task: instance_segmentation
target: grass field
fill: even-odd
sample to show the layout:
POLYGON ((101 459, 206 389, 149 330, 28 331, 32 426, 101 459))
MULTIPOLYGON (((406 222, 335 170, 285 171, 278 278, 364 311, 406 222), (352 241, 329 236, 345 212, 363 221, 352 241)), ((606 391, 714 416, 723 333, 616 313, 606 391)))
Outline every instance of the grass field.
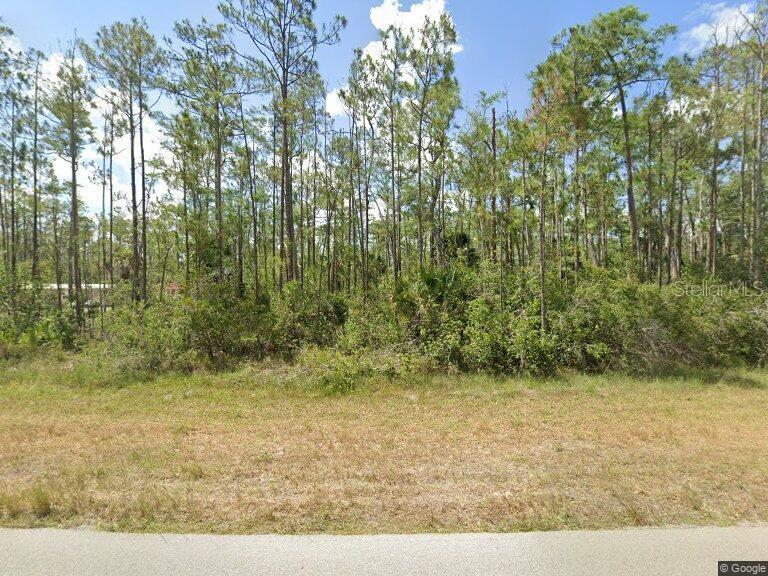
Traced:
POLYGON ((111 530, 239 533, 331 533, 497 531, 597 528, 640 525, 721 524, 768 521, 768 373, 741 371, 646 379, 617 376, 565 376, 549 381, 442 375, 396 381, 367 381, 348 395, 327 395, 304 383, 304 374, 287 366, 246 367, 232 373, 161 377, 151 381, 114 384, 92 376, 75 359, 63 357, 0 365, 0 523, 6 526, 88 526, 111 530))

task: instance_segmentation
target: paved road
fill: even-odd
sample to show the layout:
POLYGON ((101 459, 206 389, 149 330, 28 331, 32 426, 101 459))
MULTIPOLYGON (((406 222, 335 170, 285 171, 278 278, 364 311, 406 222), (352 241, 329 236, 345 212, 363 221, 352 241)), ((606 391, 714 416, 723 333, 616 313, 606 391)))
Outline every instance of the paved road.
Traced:
POLYGON ((474 575, 535 576, 544 575, 635 576, 662 575, 697 576, 717 574, 717 560, 768 560, 768 526, 727 528, 688 528, 506 534, 329 536, 235 536, 123 534, 76 530, 0 530, 0 574, 14 576, 227 576, 328 575, 332 576, 425 575, 455 576, 474 575))

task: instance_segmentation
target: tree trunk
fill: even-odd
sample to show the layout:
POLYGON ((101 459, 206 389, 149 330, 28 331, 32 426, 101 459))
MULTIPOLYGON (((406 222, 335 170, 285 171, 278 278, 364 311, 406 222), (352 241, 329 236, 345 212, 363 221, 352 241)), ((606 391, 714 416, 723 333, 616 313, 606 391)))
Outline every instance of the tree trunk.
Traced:
MULTIPOLYGON (((638 219, 633 186, 633 163, 625 96, 624 88, 621 79, 616 71, 616 83, 618 90, 622 121, 627 177, 627 202, 630 225, 630 240, 632 253, 632 257, 637 264, 639 256, 638 219)), ((611 62, 616 70, 616 64, 611 57, 611 62)))
POLYGON ((287 73, 284 73, 281 88, 281 116, 283 132, 282 137, 282 163, 284 186, 283 192, 285 211, 285 220, 287 236, 286 250, 287 256, 285 265, 286 275, 286 281, 291 282, 297 275, 297 264, 293 215, 292 172, 290 146, 290 139, 288 85, 287 73))
POLYGON ((218 255, 217 259, 218 265, 218 282, 224 282, 224 244, 223 221, 222 190, 222 158, 223 138, 220 106, 217 102, 216 106, 214 120, 215 141, 214 146, 214 174, 216 231, 218 255))
POLYGON ((84 322, 83 316, 81 291, 82 289, 79 250, 79 223, 78 208, 77 185, 77 154, 76 141, 77 137, 75 125, 70 125, 70 154, 71 176, 71 214, 70 251, 72 260, 73 272, 74 295, 76 318, 78 326, 82 329, 84 322))
POLYGON ((146 185, 146 170, 143 131, 143 117, 144 113, 143 94, 143 89, 141 83, 142 71, 140 61, 138 71, 139 76, 138 95, 138 109, 139 119, 138 123, 141 172, 142 215, 141 222, 141 288, 142 300, 147 301, 148 297, 147 286, 148 282, 147 275, 147 207, 148 201, 146 185))
POLYGON ((763 187, 762 176, 764 133, 764 107, 763 103, 765 83, 765 61, 764 46, 761 44, 758 82, 757 87, 758 96, 757 111, 757 123, 756 132, 757 146, 755 163, 754 178, 753 224, 752 228, 753 236, 752 244, 751 265, 752 278, 754 282, 759 282, 762 277, 762 258, 763 254, 762 243, 763 215, 763 187))
POLYGON ((543 335, 547 331, 547 326, 546 284, 546 240, 545 235, 546 207, 547 195, 546 191, 547 177, 547 169, 546 148, 542 153, 542 165, 541 186, 539 202, 539 220, 538 224, 539 240, 539 272, 540 294, 540 330, 543 335))
POLYGON ((707 247, 707 268, 709 276, 714 276, 716 272, 717 232, 717 225, 718 183, 718 167, 719 149, 716 137, 713 137, 711 166, 710 175, 709 206, 709 223, 707 247))
POLYGON ((38 147, 39 131, 39 69, 40 65, 39 56, 37 56, 35 70, 34 102, 33 107, 33 148, 32 153, 33 185, 32 189, 33 195, 32 234, 32 267, 31 272, 34 279, 39 279, 39 241, 38 237, 39 189, 38 173, 39 169, 39 151, 38 147))
POLYGON ((139 233, 138 210, 136 179, 135 142, 136 127, 135 127, 133 107, 133 94, 132 85, 129 85, 129 111, 128 115, 129 121, 130 157, 131 185, 132 236, 132 298, 134 302, 139 302, 140 298, 139 288, 140 268, 139 233))

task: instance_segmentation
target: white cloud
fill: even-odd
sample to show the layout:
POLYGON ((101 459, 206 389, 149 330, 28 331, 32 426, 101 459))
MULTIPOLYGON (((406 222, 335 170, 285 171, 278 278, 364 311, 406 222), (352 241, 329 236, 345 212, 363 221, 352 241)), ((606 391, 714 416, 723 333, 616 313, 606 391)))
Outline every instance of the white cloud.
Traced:
POLYGON ((313 154, 306 150, 303 155, 294 156, 292 164, 294 172, 297 174, 302 171, 306 174, 312 174, 316 169, 319 174, 324 173, 327 167, 325 160, 321 156, 313 154))
MULTIPOLYGON (((92 166, 101 167, 102 160, 96 143, 91 143, 83 151, 78 172, 79 197, 86 211, 93 214, 101 211, 101 184, 92 166)), ((121 135, 115 142, 116 153, 114 158, 113 169, 115 192, 124 198, 130 187, 130 155, 128 135, 121 135)), ((161 127, 152 118, 145 116, 143 121, 146 162, 158 156, 170 161, 172 154, 162 146, 164 135, 161 127)), ((94 101, 95 106, 90 112, 90 117, 94 130, 94 135, 97 140, 103 138, 104 119, 108 112, 110 88, 97 84, 93 88, 96 95, 94 101)), ((40 61, 40 71, 42 82, 51 87, 58 81, 57 74, 64 61, 64 54, 56 50, 40 61)), ((61 182, 68 182, 71 177, 71 168, 69 162, 64 158, 52 154, 51 159, 54 174, 61 182)), ((0 44, 18 53, 23 51, 23 46, 16 36, 0 39, 0 44)), ((158 181, 155 185, 156 192, 152 196, 156 198, 165 191, 164 183, 158 181)), ((87 65, 81 57, 75 57, 75 63, 87 71, 87 65)), ((138 164, 138 136, 135 145, 138 164)), ((33 89, 30 85, 27 89, 31 95, 33 89)))
MULTIPOLYGON (((78 170, 79 193, 82 201, 88 211, 95 213, 101 210, 101 184, 93 171, 89 168, 88 163, 101 169, 102 161, 97 144, 93 143, 85 148, 82 155, 82 164, 78 170)), ((113 182, 115 191, 123 196, 130 188, 130 139, 128 134, 121 134, 115 141, 116 153, 113 160, 113 182)), ((150 117, 145 115, 143 121, 145 160, 148 162, 159 155, 169 162, 172 160, 170 152, 162 146, 164 134, 158 123, 150 117)), ((102 85, 94 86, 96 97, 94 101, 95 107, 89 112, 96 140, 102 140, 105 118, 108 113, 111 89, 102 85)), ((56 82, 58 71, 64 60, 64 55, 59 52, 54 52, 41 62, 41 75, 46 82, 56 82)), ((68 161, 56 156, 53 161, 53 169, 56 176, 62 181, 69 181, 71 177, 71 168, 68 161)), ((135 144, 137 167, 139 162, 139 143, 137 134, 135 144)), ((155 197, 165 190, 157 181, 155 197)), ((86 68, 85 62, 78 57, 75 64, 86 68)))
POLYGON ((681 34, 681 51, 696 55, 702 51, 706 46, 714 41, 727 44, 734 42, 737 34, 745 24, 745 18, 751 18, 754 14, 751 6, 745 3, 737 5, 729 5, 724 2, 705 4, 690 15, 690 19, 706 19, 681 34))
POLYGON ((64 55, 59 52, 54 52, 40 62, 40 74, 43 80, 47 82, 55 82, 57 79, 57 75, 59 70, 63 64, 64 60, 64 55))
POLYGON ((6 50, 17 54, 23 52, 23 47, 17 36, 13 35, 7 36, 0 36, 0 45, 4 46, 6 50))
POLYGON ((326 102, 325 104, 326 112, 333 117, 336 117, 345 115, 347 111, 341 98, 340 93, 341 88, 337 88, 328 93, 326 97, 326 102))
POLYGON ((384 46, 383 42, 379 40, 375 40, 370 42, 364 47, 362 52, 364 57, 368 57, 375 61, 380 59, 384 52, 384 46))
MULTIPOLYGON (((412 4, 409 9, 403 10, 399 0, 383 0, 380 5, 370 9, 370 20, 376 29, 383 32, 392 27, 397 28, 410 37, 418 44, 421 40, 420 32, 427 21, 437 22, 443 14, 449 14, 446 8, 446 0, 425 0, 412 4)), ((373 41, 363 51, 373 55, 381 54, 381 42, 373 41)), ((454 54, 462 51, 463 47, 459 44, 454 44, 449 48, 454 54)))
MULTIPOLYGON (((422 0, 411 5, 409 9, 403 10, 399 0, 382 0, 380 5, 372 7, 370 11, 370 20, 373 26, 380 32, 385 32, 391 27, 397 28, 410 37, 417 45, 421 40, 420 31, 428 20, 435 22, 439 20, 443 13, 447 13, 446 6, 446 0, 422 0)), ((333 116, 341 116, 347 113, 339 97, 339 90, 335 89, 327 95, 326 106, 326 111, 333 116)), ((381 40, 375 40, 368 43, 362 50, 363 56, 375 61, 380 60, 386 48, 381 40)), ((455 54, 462 51, 463 47, 459 43, 449 46, 450 51, 455 54)), ((404 68, 404 73, 408 72, 404 68)))
POLYGON ((694 117, 703 113, 704 107, 701 102, 690 98, 684 95, 682 95, 667 102, 665 109, 666 115, 673 116, 679 115, 688 120, 690 120, 694 117))
MULTIPOLYGON (((130 189, 130 135, 126 133, 115 139, 115 148, 116 152, 113 162, 113 181, 115 190, 123 195, 128 196, 130 189)), ((147 165, 153 158, 160 157, 170 164, 173 160, 171 152, 162 146, 165 135, 160 125, 150 116, 144 115, 142 122, 143 126, 144 155, 147 165)), ((101 207, 101 188, 99 184, 83 190, 84 201, 90 207, 101 207)), ((104 118, 100 110, 94 110, 91 115, 95 135, 97 139, 103 138, 104 118)), ((92 161, 100 167, 101 159, 96 145, 92 145, 84 152, 84 160, 92 161)), ((137 186, 140 190, 140 156, 138 132, 138 127, 134 144, 135 149, 137 172, 137 186)), ((152 201, 166 191, 165 183, 156 181, 152 194, 152 201)))
POLYGON ((436 21, 446 12, 445 0, 423 0, 414 4, 407 10, 402 10, 399 0, 383 0, 381 5, 371 8, 370 13, 371 22, 379 31, 384 31, 393 26, 410 35, 416 35, 427 20, 436 21))

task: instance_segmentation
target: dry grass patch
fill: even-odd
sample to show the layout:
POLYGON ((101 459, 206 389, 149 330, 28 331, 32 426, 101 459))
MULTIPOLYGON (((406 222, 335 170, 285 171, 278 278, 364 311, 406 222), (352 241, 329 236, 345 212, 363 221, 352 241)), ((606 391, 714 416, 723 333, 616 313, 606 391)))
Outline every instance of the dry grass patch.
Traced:
POLYGON ((249 368, 233 374, 171 377, 117 387, 45 381, 46 367, 0 368, 0 517, 4 526, 83 525, 120 530, 313 533, 528 530, 674 524, 723 524, 768 521, 768 375, 763 372, 731 372, 652 380, 575 376, 549 382, 460 376, 426 377, 422 384, 371 382, 349 395, 327 397, 292 380, 286 384, 286 371, 249 368))

